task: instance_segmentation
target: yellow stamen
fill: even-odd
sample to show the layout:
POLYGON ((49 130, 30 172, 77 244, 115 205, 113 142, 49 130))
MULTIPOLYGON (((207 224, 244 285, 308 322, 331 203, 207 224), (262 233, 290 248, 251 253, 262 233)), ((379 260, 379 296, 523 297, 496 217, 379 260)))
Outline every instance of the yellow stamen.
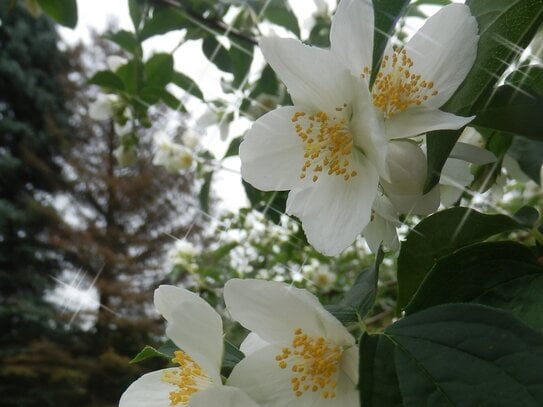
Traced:
POLYGON ((191 357, 182 351, 175 351, 173 360, 171 361, 179 365, 178 369, 165 371, 161 379, 163 381, 179 387, 179 389, 169 392, 170 405, 174 406, 180 404, 184 406, 188 403, 191 396, 195 393, 205 388, 209 387, 213 384, 211 379, 202 369, 198 363, 194 361, 191 357))
MULTIPOLYGON (((347 119, 343 117, 339 118, 320 111, 306 117, 306 112, 295 112, 291 118, 295 131, 304 143, 304 155, 305 161, 301 169, 300 178, 304 179, 309 171, 313 173, 311 178, 313 182, 318 181, 320 174, 326 169, 327 175, 341 175, 346 180, 356 175, 356 171, 351 170, 351 156, 353 152, 353 139, 348 127, 347 119)), ((348 106, 344 104, 334 109, 339 113, 343 112, 348 106)))
POLYGON ((321 396, 325 399, 333 398, 336 396, 335 389, 337 385, 337 376, 343 350, 340 346, 328 343, 324 337, 313 337, 303 333, 302 328, 296 328, 290 348, 286 348, 282 349, 282 353, 276 356, 276 360, 280 369, 285 369, 290 363, 293 375, 290 381, 292 391, 297 397, 301 397, 305 392, 321 392, 321 396))
POLYGON ((433 81, 421 80, 421 75, 413 74, 410 69, 413 65, 413 61, 408 55, 405 49, 395 49, 391 55, 385 55, 382 62, 380 71, 377 75, 373 88, 372 96, 374 105, 378 108, 383 111, 385 118, 388 118, 394 114, 404 111, 410 107, 415 106, 420 106, 421 103, 438 94, 437 90, 430 91, 435 87, 433 81))

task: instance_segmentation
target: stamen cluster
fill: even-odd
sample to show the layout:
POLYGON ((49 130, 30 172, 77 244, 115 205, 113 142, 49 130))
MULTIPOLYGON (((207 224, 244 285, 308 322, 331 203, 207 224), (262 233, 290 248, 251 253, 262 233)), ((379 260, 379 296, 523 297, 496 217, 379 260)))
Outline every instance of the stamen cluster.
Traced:
MULTIPOLYGON (((311 114, 306 117, 306 113, 301 111, 296 113, 292 116, 291 120, 295 127, 295 131, 304 143, 304 155, 305 161, 300 173, 301 180, 306 177, 308 170, 313 171, 312 181, 316 182, 321 172, 327 170, 328 175, 335 175, 342 176, 346 181, 357 175, 356 171, 350 169, 350 162, 353 146, 353 138, 347 126, 346 118, 338 118, 321 111, 311 114), (305 126, 301 124, 302 118, 304 118, 305 126)), ((342 112, 348 105, 344 105, 335 109, 338 112, 342 112)))
MULTIPOLYGON (((434 89, 434 82, 421 79, 421 76, 411 72, 413 65, 413 61, 407 54, 406 50, 397 48, 391 55, 385 55, 383 59, 373 87, 372 97, 374 105, 384 113, 385 119, 396 113, 402 112, 413 106, 419 106, 430 98, 437 95, 438 91, 434 89)), ((366 66, 361 75, 363 78, 371 75, 371 70, 366 66)))
POLYGON ((176 390, 169 393, 170 404, 175 406, 179 404, 186 405, 193 394, 204 388, 208 387, 212 384, 211 380, 203 370, 198 363, 194 361, 191 357, 182 351, 176 351, 172 362, 179 365, 179 369, 165 371, 161 379, 165 382, 178 386, 180 390, 176 390))
POLYGON ((291 379, 292 389, 296 396, 300 397, 309 390, 313 392, 321 391, 321 395, 324 399, 333 398, 336 396, 335 390, 337 385, 337 377, 338 369, 342 354, 342 349, 340 346, 328 343, 325 338, 321 337, 314 338, 304 333, 301 328, 297 328, 294 332, 291 348, 287 347, 283 348, 281 354, 277 355, 275 359, 281 369, 285 369, 290 363, 293 374, 291 379))

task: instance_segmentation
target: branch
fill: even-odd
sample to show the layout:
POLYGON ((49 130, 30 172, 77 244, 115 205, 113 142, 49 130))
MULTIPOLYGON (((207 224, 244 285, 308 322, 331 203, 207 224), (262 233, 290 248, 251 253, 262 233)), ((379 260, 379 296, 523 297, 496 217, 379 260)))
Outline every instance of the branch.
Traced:
POLYGON ((158 6, 173 7, 180 10, 203 25, 222 32, 222 33, 252 45, 257 45, 258 41, 253 37, 245 33, 225 24, 222 20, 214 18, 207 18, 195 12, 181 3, 179 3, 174 0, 150 0, 151 3, 158 6))

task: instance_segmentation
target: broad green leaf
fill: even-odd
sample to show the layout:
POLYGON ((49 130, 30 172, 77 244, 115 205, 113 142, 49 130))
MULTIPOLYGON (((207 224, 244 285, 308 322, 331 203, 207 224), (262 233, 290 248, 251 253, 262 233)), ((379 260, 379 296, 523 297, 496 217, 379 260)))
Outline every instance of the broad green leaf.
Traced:
POLYGON ((110 71, 97 71, 92 77, 89 81, 89 83, 108 89, 123 91, 125 88, 124 84, 122 80, 119 76, 114 73, 110 71))
POLYGON ((508 151, 513 141, 513 137, 510 135, 502 132, 479 128, 479 132, 483 135, 486 140, 485 148, 494 154, 497 158, 496 162, 484 165, 478 168, 473 182, 471 188, 480 192, 484 192, 493 186, 497 178, 501 175, 502 163, 505 155, 508 151))
POLYGON ((74 28, 77 24, 78 19, 77 2, 76 0, 37 0, 40 6, 46 14, 59 24, 70 28, 74 28))
POLYGON ((186 111, 183 103, 179 99, 169 92, 163 87, 149 86, 142 89, 139 96, 146 103, 150 105, 155 104, 161 101, 166 105, 172 109, 178 111, 186 111))
POLYGON ((538 184, 541 182, 540 177, 540 171, 543 164, 543 139, 540 141, 533 140, 520 137, 515 137, 507 153, 512 156, 516 160, 517 160, 522 171, 538 184))
POLYGON ((221 44, 212 36, 208 36, 203 40, 202 44, 202 48, 203 52, 210 62, 217 66, 217 68, 225 72, 233 73, 233 64, 228 50, 221 44))
POLYGON ((534 91, 540 95, 543 95, 543 66, 537 65, 523 65, 514 71, 507 77, 505 82, 509 85, 518 88, 522 89, 526 88, 534 91))
POLYGON ((179 87, 183 89, 192 95, 198 98, 203 100, 204 98, 203 94, 198 85, 191 78, 180 72, 174 71, 172 78, 172 82, 179 87))
MULTIPOLYGON (((385 380, 390 383, 395 369, 402 398, 401 405, 408 407, 431 406, 490 406, 494 407, 529 406, 539 406, 543 404, 543 336, 529 328, 506 312, 476 304, 449 304, 430 308, 407 317, 386 328, 384 333, 369 343, 370 351, 361 349, 362 361, 365 354, 375 349, 373 359, 385 363, 390 363, 391 346, 376 347, 375 341, 389 341, 394 348, 394 367, 381 367, 380 372, 386 372, 385 380)), ((399 405, 394 399, 394 403, 373 404, 382 407, 399 405)), ((365 393, 365 386, 360 388, 365 393)))
POLYGON ((543 271, 532 253, 527 247, 515 242, 506 241, 477 244, 461 248, 450 255, 440 258, 423 281, 411 302, 406 306, 405 313, 410 314, 439 304, 476 301, 478 297, 519 279, 535 275, 543 276, 543 271))
POLYGON ((487 105, 476 113, 476 117, 470 125, 501 131, 530 138, 541 141, 543 141, 543 120, 541 120, 541 112, 543 112, 543 96, 525 87, 521 88, 509 85, 505 85, 498 87, 487 105))
POLYGON ((309 43, 312 45, 326 48, 330 46, 330 42, 329 40, 331 21, 329 14, 322 14, 315 17, 315 23, 313 27, 310 32, 309 39, 309 43))
POLYGON ((163 87, 172 81, 173 77, 173 58, 171 54, 163 53, 156 53, 146 61, 144 65, 144 80, 146 86, 163 87))
POLYGON ((146 21, 139 34, 141 41, 143 41, 153 36, 167 33, 176 30, 181 30, 185 28, 194 28, 195 26, 181 11, 173 7, 158 7, 153 10, 152 17, 146 21))
POLYGON ((369 335, 365 332, 361 338, 359 346, 360 350, 359 355, 359 377, 360 405, 364 407, 390 407, 402 405, 402 397, 400 392, 394 359, 394 344, 380 335, 369 335))
POLYGON ((141 55, 142 53, 141 46, 139 42, 134 33, 124 30, 119 30, 121 31, 106 33, 104 37, 112 41, 118 45, 125 50, 135 55, 141 55))
POLYGON ((266 7, 262 16, 267 20, 275 24, 283 27, 289 31, 293 33, 299 38, 300 36, 300 30, 297 19, 288 1, 286 0, 272 0, 266 3, 266 7))
POLYGON ((145 346, 131 361, 130 359, 130 363, 138 363, 146 359, 159 357, 165 359, 171 359, 171 356, 160 351, 150 346, 145 346))
POLYGON ((485 240, 493 235, 521 228, 515 220, 505 215, 486 215, 469 208, 457 207, 435 213, 421 221, 407 236, 401 247, 398 262, 398 310, 402 310, 410 301, 422 282, 437 260, 464 246, 485 240))
POLYGON ((386 45, 390 37, 393 33, 398 20, 404 13, 409 3, 409 0, 372 0, 374 11, 374 36, 372 66, 372 72, 370 80, 370 86, 372 85, 378 72, 386 45))
POLYGON ((520 224, 528 228, 532 228, 536 226, 536 225, 540 219, 540 214, 536 208, 528 206, 522 206, 518 211, 514 213, 513 218, 520 224))
POLYGON ((253 58, 253 47, 250 48, 232 45, 229 51, 229 56, 232 66, 234 77, 232 84, 233 88, 238 88, 246 84, 249 72, 253 58))
MULTIPOLYGON (((479 31, 478 53, 473 67, 466 79, 454 95, 443 107, 445 111, 466 116, 471 115, 483 108, 490 97, 497 82, 508 67, 519 55, 519 51, 526 47, 543 21, 543 0, 467 0, 467 4, 478 23, 479 31)), ((444 164, 462 131, 439 131, 427 133, 428 169, 427 181, 424 190, 428 193, 439 181, 439 176, 444 164)))

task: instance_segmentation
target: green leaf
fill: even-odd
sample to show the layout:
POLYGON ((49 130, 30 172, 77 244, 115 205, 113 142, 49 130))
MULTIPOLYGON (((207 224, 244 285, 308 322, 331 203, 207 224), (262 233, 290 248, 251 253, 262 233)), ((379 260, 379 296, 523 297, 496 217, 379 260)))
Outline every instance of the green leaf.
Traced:
POLYGON ((245 84, 246 84, 249 72, 253 58, 253 48, 242 47, 238 46, 232 45, 229 51, 229 57, 232 63, 234 78, 232 85, 233 87, 238 88, 245 84))
POLYGON ((540 95, 543 95, 543 66, 535 65, 523 65, 511 73, 506 79, 506 84, 509 84, 511 86, 523 89, 524 88, 531 89, 536 92, 540 95))
POLYGON ((515 137, 507 153, 512 156, 516 160, 517 160, 522 171, 538 184, 540 184, 540 170, 543 163, 543 141, 537 141, 519 137, 515 137))
POLYGON ((519 135, 541 141, 543 140, 543 120, 541 120, 541 112, 543 112, 543 96, 525 87, 521 88, 509 85, 505 85, 498 87, 489 102, 484 108, 476 113, 476 117, 471 124, 472 125, 519 135))
POLYGON ((223 159, 227 158, 228 157, 235 156, 239 155, 239 147, 242 141, 243 141, 243 137, 241 136, 233 139, 230 143, 223 157, 223 159))
POLYGON ((402 309, 407 305, 434 264, 436 260, 447 255, 464 246, 482 241, 494 235, 508 231, 523 228, 513 219, 504 215, 486 215, 469 208, 457 207, 435 213, 421 221, 407 236, 401 247, 398 262, 398 310, 402 309))
POLYGON ((498 289, 504 285, 527 276, 539 275, 543 277, 543 271, 532 253, 527 247, 515 242, 505 241, 476 244, 462 248, 452 254, 439 259, 420 286, 413 299, 406 307, 405 312, 411 314, 438 304, 461 302, 476 302, 478 297, 498 289))
POLYGON ((540 214, 537 209, 529 206, 522 206, 518 211, 514 213, 513 218, 520 224, 528 228, 532 228, 536 226, 536 225, 540 219, 540 214))
POLYGON ((191 78, 180 72, 174 71, 172 78, 172 82, 179 87, 183 89, 192 95, 202 100, 204 99, 203 94, 199 87, 191 78))
POLYGON ((132 54, 139 55, 142 53, 141 46, 139 42, 134 33, 124 30, 118 30, 120 31, 107 33, 103 36, 110 40, 118 45, 125 50, 132 54))
POLYGON ((222 365, 221 373, 227 377, 231 371, 245 356, 238 348, 231 343, 225 339, 224 342, 224 351, 222 365))
POLYGON ((134 28, 137 32, 145 12, 146 6, 143 0, 128 0, 129 12, 134 28))
POLYGON ((390 37, 393 33, 397 22, 401 15, 403 15, 409 3, 409 0, 372 0, 374 12, 374 28, 373 56, 372 61, 373 61, 372 72, 370 80, 370 86, 372 86, 379 69, 386 45, 390 37))
POLYGON ((138 95, 140 90, 143 79, 142 74, 143 69, 140 61, 136 59, 132 59, 126 64, 118 68, 115 74, 120 77, 124 85, 125 91, 132 95, 138 95))
POLYGON ((386 329, 378 341, 389 340, 394 346, 395 367, 404 406, 485 406, 502 407, 543 405, 543 336, 529 328, 506 312, 475 304, 449 304, 431 308, 404 318, 386 329))
POLYGON ((172 54, 162 53, 155 54, 144 63, 144 79, 146 86, 163 87, 172 81, 173 75, 173 65, 174 63, 172 54))
POLYGON ((377 407, 402 406, 402 397, 399 388, 398 378, 396 374, 396 368, 394 362, 394 352, 395 348, 392 342, 386 339, 381 335, 371 335, 364 333, 360 341, 359 347, 360 351, 359 368, 360 405, 364 407, 377 407))
POLYGON ((76 0, 37 0, 40 6, 44 12, 59 24, 73 29, 77 24, 78 19, 77 2, 76 0))
POLYGON ((114 73, 110 71, 97 71, 92 77, 89 81, 89 83, 100 86, 107 89, 122 91, 125 89, 124 84, 120 77, 114 73))
POLYGON ((182 102, 176 97, 165 89, 164 87, 149 86, 142 89, 140 93, 140 98, 146 103, 150 105, 155 104, 161 101, 169 107, 174 110, 179 111, 186 111, 186 110, 182 102))
POLYGON ((351 289, 346 293, 344 298, 337 304, 326 305, 325 308, 339 320, 343 323, 348 323, 357 322, 362 318, 364 318, 373 307, 376 299, 379 268, 384 256, 384 252, 379 248, 374 264, 361 272, 357 277, 351 289))
POLYGON ((181 30, 185 28, 195 28, 194 24, 179 10, 173 7, 160 7, 153 10, 152 17, 146 21, 139 35, 142 42, 143 41, 155 35, 161 35, 176 30, 181 30))
POLYGON ((272 0, 267 3, 267 7, 264 11, 263 17, 270 22, 283 27, 289 31, 293 33, 299 38, 300 36, 300 30, 297 19, 288 1, 284 0, 272 0))
POLYGON ((213 176, 213 172, 207 172, 204 176, 204 181, 202 185, 199 193, 199 197, 200 207, 205 213, 209 213, 210 206, 210 197, 211 185, 213 176))
POLYGON ((202 50, 206 57, 219 69, 225 72, 233 73, 233 64, 228 50, 213 37, 209 36, 203 40, 202 45, 202 50))
POLYGON ((146 359, 159 357, 165 359, 171 359, 171 356, 160 351, 150 346, 145 346, 143 350, 138 353, 129 363, 133 364, 134 363, 138 363, 146 359))
MULTIPOLYGON (((497 82, 503 73, 518 56, 519 50, 527 46, 533 36, 543 21, 543 0, 468 0, 467 4, 478 23, 479 31, 478 53, 472 69, 463 83, 450 100, 443 106, 443 110, 460 115, 470 115, 482 109, 490 97, 497 82)), ((462 131, 439 131, 427 133, 428 169, 428 175, 424 191, 428 193, 439 181, 439 176, 444 164, 461 132, 462 131)))

